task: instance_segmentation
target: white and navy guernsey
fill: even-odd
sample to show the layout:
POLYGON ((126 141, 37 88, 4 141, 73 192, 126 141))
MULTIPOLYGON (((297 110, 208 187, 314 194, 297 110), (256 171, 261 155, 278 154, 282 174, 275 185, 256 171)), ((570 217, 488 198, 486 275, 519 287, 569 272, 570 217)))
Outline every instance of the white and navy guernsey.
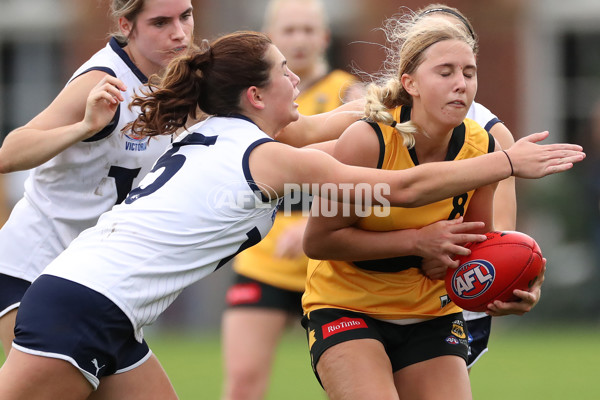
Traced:
POLYGON ((82 231, 95 224, 100 215, 125 199, 131 188, 136 186, 171 142, 170 137, 149 138, 137 138, 120 130, 139 115, 136 109, 130 110, 128 106, 134 94, 148 79, 136 66, 113 37, 106 46, 95 54, 76 71, 67 83, 90 71, 97 70, 105 72, 122 80, 128 89, 123 94, 124 100, 119 106, 111 123, 91 138, 71 146, 47 162, 33 169, 25 183, 25 196, 15 208, 11 220, 0 233, 0 273, 31 281, 82 231))
POLYGON ((502 123, 502 121, 488 109, 484 106, 476 102, 473 102, 466 116, 466 117, 475 121, 489 133, 491 128, 498 123, 502 123))
POLYGON ((178 138, 157 162, 149 174, 124 202, 103 215, 96 226, 84 232, 43 272, 77 282, 103 294, 115 303, 131 320, 138 340, 142 339, 142 327, 153 322, 174 300, 183 289, 219 268, 241 251, 259 242, 271 228, 278 204, 278 199, 265 198, 250 173, 248 161, 251 151, 261 144, 273 141, 251 121, 241 116, 212 117, 192 127, 178 138))

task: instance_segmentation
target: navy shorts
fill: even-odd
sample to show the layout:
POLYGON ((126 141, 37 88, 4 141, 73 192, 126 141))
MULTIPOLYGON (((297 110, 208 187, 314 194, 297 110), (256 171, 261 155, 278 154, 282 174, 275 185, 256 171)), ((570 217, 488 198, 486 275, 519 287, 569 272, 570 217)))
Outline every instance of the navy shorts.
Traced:
POLYGON ((462 313, 456 313, 409 325, 400 325, 372 318, 364 314, 335 308, 326 308, 313 311, 303 317, 302 324, 308 333, 312 367, 317 378, 316 366, 322 354, 331 347, 347 341, 361 339, 375 339, 382 343, 391 362, 393 372, 414 364, 434 358, 447 355, 454 355, 462 358, 467 362, 468 348, 466 327, 462 313))
POLYGON ((228 308, 241 307, 268 308, 282 310, 302 317, 302 311, 301 301, 303 293, 279 288, 239 274, 235 273, 234 281, 227 291, 226 296, 226 300, 228 308))
POLYGON ((33 282, 23 298, 17 315, 13 347, 26 353, 65 360, 79 369, 96 390, 101 377, 130 370, 140 365, 150 357, 151 353, 145 341, 141 343, 136 341, 132 324, 125 314, 111 301, 101 294, 82 285, 52 275, 42 275, 33 282))
POLYGON ((4 316, 8 312, 18 307, 24 294, 31 284, 31 282, 0 273, 0 317, 4 316))
POLYGON ((469 369, 478 361, 480 357, 488 351, 488 343, 491 331, 492 316, 487 316, 466 321, 468 329, 469 352, 467 365, 469 369))

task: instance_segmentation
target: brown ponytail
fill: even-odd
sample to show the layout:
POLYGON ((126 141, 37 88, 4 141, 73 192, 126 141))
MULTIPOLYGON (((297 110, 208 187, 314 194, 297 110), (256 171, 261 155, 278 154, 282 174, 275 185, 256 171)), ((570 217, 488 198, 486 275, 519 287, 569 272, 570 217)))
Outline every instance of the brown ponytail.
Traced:
POLYGON ((262 33, 246 31, 242 31, 223 36, 207 46, 191 49, 189 53, 171 61, 162 79, 154 75, 141 96, 135 97, 130 106, 140 107, 140 116, 125 129, 131 128, 135 134, 149 136, 171 134, 185 125, 189 117, 195 119, 200 112, 210 115, 228 115, 240 112, 240 97, 244 90, 251 86, 264 87, 269 83, 269 74, 271 66, 264 55, 271 44, 270 39, 262 33))

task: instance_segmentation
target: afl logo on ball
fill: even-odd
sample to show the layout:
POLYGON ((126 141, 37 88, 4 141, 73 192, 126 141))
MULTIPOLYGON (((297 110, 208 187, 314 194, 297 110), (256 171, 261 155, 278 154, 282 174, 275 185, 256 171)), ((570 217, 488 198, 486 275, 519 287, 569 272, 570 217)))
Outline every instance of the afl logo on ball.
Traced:
POLYGON ((465 299, 472 299, 478 297, 490 288, 495 278, 495 270, 492 264, 485 260, 479 259, 466 262, 457 268, 452 277, 452 290, 456 296, 465 299))

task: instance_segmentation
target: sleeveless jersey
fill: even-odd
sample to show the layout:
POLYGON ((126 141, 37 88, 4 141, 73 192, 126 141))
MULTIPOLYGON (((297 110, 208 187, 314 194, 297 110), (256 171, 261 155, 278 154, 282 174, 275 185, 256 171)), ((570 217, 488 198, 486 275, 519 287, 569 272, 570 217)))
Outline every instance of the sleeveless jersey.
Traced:
MULTIPOLYGON (((234 264, 234 269, 237 273, 282 289, 300 292, 304 291, 308 259, 305 255, 293 259, 285 258, 278 258, 274 256, 278 239, 283 231, 305 219, 298 210, 287 215, 282 212, 278 213, 273 228, 267 237, 261 243, 236 257, 234 264)), ((356 77, 342 70, 334 70, 311 86, 300 93, 297 99, 298 111, 304 115, 312 115, 333 110, 342 104, 347 90, 351 85, 357 82, 356 77)))
MULTIPOLYGON (((389 320, 404 320, 425 319, 460 312, 460 308, 449 300, 443 280, 430 280, 419 271, 421 258, 413 256, 368 261, 350 262, 323 260, 309 260, 306 288, 303 298, 303 306, 305 313, 320 308, 340 308, 363 313, 378 319, 389 320)), ((384 231, 419 228, 441 220, 454 219, 465 214, 474 190, 461 195, 416 208, 391 207, 389 216, 379 217, 374 214, 360 219, 357 223, 360 228, 373 231, 384 231)), ((494 151, 494 139, 476 123, 466 118, 463 123, 454 129, 446 155, 446 161, 467 159, 494 151)), ((415 151, 404 146, 401 135, 387 125, 372 123, 381 147, 378 169, 399 170, 411 168, 419 164, 415 151)), ((400 107, 392 111, 395 120, 399 122, 410 120, 410 107, 400 107)))
POLYGON ((273 141, 252 122, 242 117, 212 117, 190 128, 187 133, 182 134, 160 158, 138 187, 132 190, 124 202, 101 216, 96 226, 86 230, 62 253, 42 273, 58 276, 84 285, 104 295, 121 308, 131 321, 139 341, 142 337, 142 327, 153 322, 174 300, 183 289, 224 265, 238 253, 260 241, 270 229, 276 212, 278 200, 264 198, 251 176, 248 162, 251 151, 260 144, 273 141))
POLYGON ((149 138, 139 138, 121 132, 121 128, 138 116, 138 109, 129 110, 128 106, 134 93, 147 79, 113 38, 106 46, 95 54, 74 73, 69 82, 81 75, 92 70, 103 71, 122 80, 128 88, 123 94, 124 100, 119 106, 111 123, 93 137, 73 145, 43 164, 33 169, 25 183, 24 197, 15 208, 8 223, 0 233, 0 272, 23 279, 32 281, 52 259, 56 257, 80 232, 96 223, 99 216, 124 199, 131 188, 135 187, 170 143, 170 137, 149 138))

